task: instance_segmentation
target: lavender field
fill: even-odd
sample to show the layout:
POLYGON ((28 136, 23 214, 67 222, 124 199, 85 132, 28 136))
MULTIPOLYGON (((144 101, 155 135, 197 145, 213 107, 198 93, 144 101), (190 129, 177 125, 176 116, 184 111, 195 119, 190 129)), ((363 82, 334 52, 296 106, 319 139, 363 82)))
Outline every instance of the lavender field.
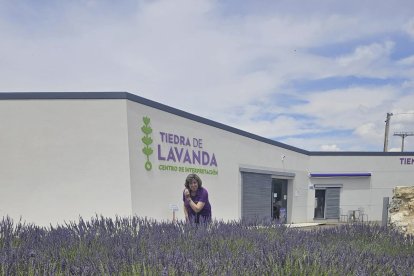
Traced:
POLYGON ((62 226, 44 228, 33 225, 14 222, 6 217, 0 221, 0 275, 7 275, 414 275, 414 236, 405 237, 392 229, 371 225, 349 225, 305 231, 264 222, 234 222, 230 223, 214 222, 208 225, 191 225, 180 223, 157 222, 136 217, 109 219, 97 216, 88 221, 82 219, 62 226))

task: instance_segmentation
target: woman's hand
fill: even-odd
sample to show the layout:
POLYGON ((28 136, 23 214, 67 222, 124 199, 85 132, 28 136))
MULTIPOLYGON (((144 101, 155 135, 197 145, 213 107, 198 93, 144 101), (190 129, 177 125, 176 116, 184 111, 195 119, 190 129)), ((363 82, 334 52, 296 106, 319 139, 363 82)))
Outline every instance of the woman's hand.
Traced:
POLYGON ((184 192, 184 196, 188 199, 190 197, 190 193, 188 189, 185 189, 184 192))

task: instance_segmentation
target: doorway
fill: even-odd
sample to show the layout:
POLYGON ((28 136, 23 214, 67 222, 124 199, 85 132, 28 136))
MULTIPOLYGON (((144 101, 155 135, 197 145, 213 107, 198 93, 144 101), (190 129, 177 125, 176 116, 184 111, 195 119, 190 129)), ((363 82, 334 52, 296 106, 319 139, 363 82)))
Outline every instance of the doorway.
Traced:
POLYGON ((317 219, 324 219, 325 217, 325 200, 326 190, 315 190, 315 201, 314 218, 317 219))
POLYGON ((281 223, 286 223, 287 219, 287 196, 288 180, 286 179, 272 179, 272 218, 276 220, 281 223))
POLYGON ((315 189, 315 204, 314 219, 339 219, 340 213, 340 187, 328 187, 321 189, 315 189))

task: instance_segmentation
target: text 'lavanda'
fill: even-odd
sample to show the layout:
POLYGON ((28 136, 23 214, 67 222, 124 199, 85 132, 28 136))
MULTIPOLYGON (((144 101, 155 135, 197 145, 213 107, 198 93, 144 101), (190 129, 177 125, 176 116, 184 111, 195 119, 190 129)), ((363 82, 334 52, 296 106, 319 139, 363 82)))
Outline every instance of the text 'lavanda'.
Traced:
POLYGON ((217 162, 214 154, 209 154, 208 152, 200 150, 193 150, 172 146, 174 147, 169 147, 167 151, 163 152, 161 145, 159 143, 158 148, 158 160, 163 161, 170 161, 175 162, 192 164, 194 165, 213 166, 217 167, 217 162))

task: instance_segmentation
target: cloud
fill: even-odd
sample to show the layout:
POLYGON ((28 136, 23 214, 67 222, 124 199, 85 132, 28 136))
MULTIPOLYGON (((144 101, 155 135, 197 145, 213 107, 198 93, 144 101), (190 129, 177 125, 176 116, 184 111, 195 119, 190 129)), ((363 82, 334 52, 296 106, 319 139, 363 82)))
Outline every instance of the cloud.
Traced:
POLYGON ((258 121, 251 118, 252 117, 243 118, 236 122, 233 122, 237 125, 242 129, 248 129, 249 131, 262 136, 275 138, 279 137, 304 134, 308 133, 312 133, 314 130, 308 126, 307 126, 305 122, 302 122, 292 117, 282 115, 272 120, 262 120, 258 121))
POLYGON ((406 80, 408 81, 404 81, 401 86, 402 88, 407 89, 407 88, 409 89, 414 88, 414 80, 406 80))
MULTIPOLYGON (((294 1, 265 1, 260 3, 223 1, 133 1, 126 0, 115 3, 108 1, 73 1, 63 2, 45 1, 35 5, 30 1, 21 1, 15 5, 0 2, 0 69, 1 91, 127 91, 241 129, 308 149, 323 149, 342 150, 383 148, 380 137, 386 112, 412 110, 414 69, 412 59, 414 51, 408 51, 394 62, 393 56, 403 43, 393 38, 403 30, 412 35, 414 5, 412 1, 399 1, 395 3, 348 1, 343 3, 320 0, 310 4, 294 1), (341 47, 341 51, 331 54, 317 53, 311 49, 325 49, 341 47), (344 87, 335 87, 334 79, 346 79, 344 87), (382 81, 375 84, 363 82, 368 78, 382 81), (311 82, 328 89, 309 87, 311 82)), ((411 126, 409 121, 400 122, 401 128, 411 126)))
POLYGON ((369 143, 375 142, 375 143, 380 145, 383 141, 384 137, 384 127, 374 123, 366 123, 355 128, 354 133, 356 135, 366 142, 369 143))
POLYGON ((326 128, 330 128, 334 126, 341 128, 349 128, 355 126, 356 122, 364 122, 372 116, 377 116, 377 109, 381 108, 394 98, 399 93, 393 87, 382 87, 378 88, 368 87, 355 87, 349 88, 317 92, 304 96, 307 103, 291 109, 295 112, 301 114, 306 114, 317 119, 318 123, 326 128))
POLYGON ((321 151, 341 151, 341 150, 337 145, 333 144, 331 145, 322 145, 321 147, 321 151))
POLYGON ((338 58, 338 63, 342 66, 348 66, 357 63, 364 63, 364 64, 379 60, 385 57, 388 57, 394 47, 394 43, 390 41, 387 41, 382 44, 375 43, 370 45, 357 47, 354 52, 350 55, 344 56, 338 58))
POLYGON ((404 28, 403 28, 406 33, 414 39, 414 18, 411 18, 404 26, 404 28))
POLYGON ((406 57, 398 61, 398 64, 408 66, 414 65, 414 55, 411 56, 407 57, 406 57))
POLYGON ((324 136, 314 135, 316 136, 302 137, 292 137, 282 140, 281 142, 300 148, 307 149, 314 151, 343 151, 345 147, 347 151, 363 151, 372 150, 372 148, 368 149, 367 150, 367 146, 356 142, 358 141, 348 136, 328 135, 324 136))

